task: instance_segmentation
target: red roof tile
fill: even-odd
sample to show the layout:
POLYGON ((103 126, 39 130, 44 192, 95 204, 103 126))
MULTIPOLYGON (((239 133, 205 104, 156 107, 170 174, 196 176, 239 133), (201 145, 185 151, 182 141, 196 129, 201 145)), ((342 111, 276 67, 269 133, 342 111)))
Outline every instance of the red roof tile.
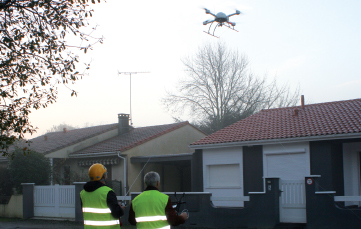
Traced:
POLYGON ((355 100, 340 101, 324 103, 305 105, 303 109, 299 106, 283 108, 271 109, 263 110, 245 119, 239 121, 212 134, 191 144, 192 145, 200 145, 250 141, 291 138, 344 134, 361 133, 361 99, 353 99, 355 100))
POLYGON ((70 154, 70 156, 88 155, 94 153, 114 152, 118 151, 123 152, 151 140, 189 124, 187 121, 178 123, 162 125, 146 127, 135 128, 131 130, 127 133, 104 141, 79 151, 70 154))
MULTIPOLYGON (((184 122, 154 126, 133 128, 127 133, 101 142, 79 151, 72 153, 68 155, 81 155, 95 153, 102 153, 119 151, 123 152, 158 137, 189 124, 188 120, 184 122)), ((90 127, 58 132, 47 133, 47 134, 31 139, 30 138, 31 143, 29 147, 28 144, 22 142, 17 144, 23 147, 27 147, 38 152, 46 154, 53 152, 85 140, 98 135, 118 128, 118 123, 112 124, 90 127), (45 141, 45 136, 47 137, 45 141)), ((0 155, 0 160, 8 160, 0 155)))
POLYGON ((77 143, 87 139, 118 128, 118 123, 113 124, 103 125, 84 128, 75 129, 66 131, 46 133, 46 134, 29 140, 32 142, 30 144, 30 149, 34 150, 38 152, 47 154, 66 147, 77 143), (46 140, 45 138, 46 135, 46 140))

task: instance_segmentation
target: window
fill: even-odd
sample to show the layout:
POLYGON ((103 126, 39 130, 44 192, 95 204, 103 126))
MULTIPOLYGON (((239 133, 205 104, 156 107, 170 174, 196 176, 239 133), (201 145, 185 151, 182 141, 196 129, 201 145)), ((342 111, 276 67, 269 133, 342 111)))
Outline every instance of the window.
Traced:
POLYGON ((241 187, 240 167, 239 164, 218 164, 214 165, 209 165, 207 166, 208 174, 208 188, 222 188, 237 187, 241 187))

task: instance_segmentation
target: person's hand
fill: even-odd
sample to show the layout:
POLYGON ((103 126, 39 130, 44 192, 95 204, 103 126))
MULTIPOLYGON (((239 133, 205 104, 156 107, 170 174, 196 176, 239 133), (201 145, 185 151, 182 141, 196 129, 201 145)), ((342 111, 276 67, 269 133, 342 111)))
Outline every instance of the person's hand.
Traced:
POLYGON ((189 219, 188 218, 188 214, 185 212, 183 212, 183 213, 179 215, 185 220, 189 219))
POLYGON ((125 210, 126 206, 124 206, 120 203, 118 203, 120 207, 121 207, 123 211, 125 210))

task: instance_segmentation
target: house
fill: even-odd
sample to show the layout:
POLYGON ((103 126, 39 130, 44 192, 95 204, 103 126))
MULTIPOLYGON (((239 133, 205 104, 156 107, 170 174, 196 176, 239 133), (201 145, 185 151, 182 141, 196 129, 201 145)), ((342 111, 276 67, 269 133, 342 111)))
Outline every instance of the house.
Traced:
POLYGON ((235 226, 271 228, 287 223, 300 224, 302 228, 361 228, 361 99, 305 105, 302 97, 301 106, 272 109, 266 109, 203 138, 191 144, 190 148, 195 150, 194 157, 198 159, 199 170, 194 174, 192 182, 193 191, 204 192, 210 192, 214 198, 213 204, 216 208, 218 220, 225 214, 232 223, 226 220, 222 221, 222 227, 235 226), (230 214, 229 207, 233 208, 230 214))
POLYGON ((135 128, 129 125, 129 114, 118 114, 118 123, 70 130, 65 129, 60 132, 54 132, 46 134, 30 140, 31 142, 30 149, 34 150, 43 154, 50 159, 53 167, 53 184, 71 184, 74 182, 81 182, 88 181, 88 170, 91 165, 95 163, 101 163, 107 167, 108 172, 108 176, 112 182, 110 184, 116 192, 117 195, 123 195, 128 192, 132 185, 131 191, 143 191, 143 175, 148 171, 154 170, 158 171, 162 179, 161 191, 190 191, 192 151, 187 145, 206 136, 205 134, 187 122, 181 122, 177 123, 144 127, 135 128))

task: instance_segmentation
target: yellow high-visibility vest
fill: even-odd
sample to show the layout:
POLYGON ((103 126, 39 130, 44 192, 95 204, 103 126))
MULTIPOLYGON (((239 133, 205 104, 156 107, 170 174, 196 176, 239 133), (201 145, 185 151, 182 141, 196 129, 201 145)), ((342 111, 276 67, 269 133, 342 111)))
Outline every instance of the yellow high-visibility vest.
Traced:
POLYGON ((112 189, 106 186, 103 186, 92 192, 88 192, 83 189, 80 194, 82 202, 82 207, 84 222, 84 229, 120 229, 120 224, 119 219, 114 218, 111 214, 111 210, 107 207, 107 195, 109 191, 112 191, 112 189))
POLYGON ((136 197, 132 202, 132 207, 135 213, 135 218, 137 223, 136 225, 138 229, 145 228, 171 229, 166 217, 165 210, 169 198, 166 194, 161 193, 157 190, 149 190, 145 191, 136 197))

